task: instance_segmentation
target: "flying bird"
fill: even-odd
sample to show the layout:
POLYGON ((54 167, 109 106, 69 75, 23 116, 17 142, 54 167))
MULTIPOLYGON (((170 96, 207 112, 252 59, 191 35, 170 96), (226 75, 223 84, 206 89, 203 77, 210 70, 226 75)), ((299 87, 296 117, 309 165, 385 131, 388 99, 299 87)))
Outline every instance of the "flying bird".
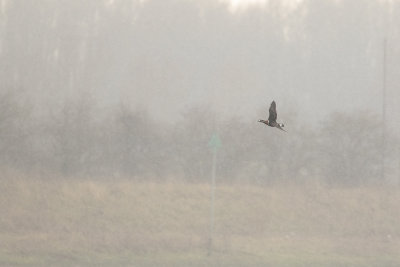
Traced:
POLYGON ((286 131, 281 127, 284 127, 284 124, 282 123, 277 123, 276 120, 277 118, 276 105, 275 101, 272 101, 272 102, 269 109, 269 115, 268 120, 259 120, 257 121, 265 124, 271 127, 275 127, 283 131, 286 131))

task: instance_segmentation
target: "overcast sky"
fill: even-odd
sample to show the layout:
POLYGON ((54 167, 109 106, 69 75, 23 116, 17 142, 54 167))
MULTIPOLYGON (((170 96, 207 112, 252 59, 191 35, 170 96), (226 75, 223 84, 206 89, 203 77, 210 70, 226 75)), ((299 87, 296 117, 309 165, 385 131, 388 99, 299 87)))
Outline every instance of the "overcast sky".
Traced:
POLYGON ((383 39, 387 39, 386 84, 388 119, 390 126, 400 128, 399 119, 400 50, 399 45, 400 5, 398 1, 386 3, 377 0, 333 1, 256 1, 220 0, 189 1, 183 0, 127 0, 74 2, 56 1, 44 1, 40 4, 2 0, 0 21, 0 51, 3 83, 24 89, 31 94, 38 110, 49 108, 54 104, 58 106, 68 99, 90 96, 92 102, 103 109, 123 102, 133 108, 147 109, 153 117, 160 120, 175 121, 184 110, 197 105, 204 105, 216 110, 219 116, 237 116, 247 120, 258 120, 261 115, 266 115, 271 100, 277 100, 279 119, 283 121, 300 120, 317 123, 333 112, 367 111, 379 115, 382 111, 383 63, 383 39))

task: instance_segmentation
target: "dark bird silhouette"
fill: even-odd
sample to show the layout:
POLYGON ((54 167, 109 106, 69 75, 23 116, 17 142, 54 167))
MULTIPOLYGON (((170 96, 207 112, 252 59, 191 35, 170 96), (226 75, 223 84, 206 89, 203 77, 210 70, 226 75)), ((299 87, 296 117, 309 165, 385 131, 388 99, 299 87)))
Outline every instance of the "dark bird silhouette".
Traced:
POLYGON ((272 101, 272 102, 269 109, 269 115, 268 120, 259 120, 257 121, 265 124, 271 127, 275 127, 283 131, 286 131, 281 127, 284 127, 284 124, 282 123, 277 123, 276 120, 277 118, 276 105, 275 101, 272 101))

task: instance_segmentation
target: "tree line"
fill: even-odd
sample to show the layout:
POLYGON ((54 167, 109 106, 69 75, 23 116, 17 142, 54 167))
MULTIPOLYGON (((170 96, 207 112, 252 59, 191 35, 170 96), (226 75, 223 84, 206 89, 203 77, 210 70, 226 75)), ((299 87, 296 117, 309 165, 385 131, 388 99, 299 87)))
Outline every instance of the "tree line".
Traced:
MULTIPOLYGON (((208 182, 210 175, 212 160, 212 151, 208 145, 213 134, 218 134, 222 144, 217 153, 218 162, 217 171, 219 182, 247 182, 263 184, 318 181, 331 184, 352 185, 382 184, 386 183, 381 174, 383 149, 382 142, 382 129, 377 115, 366 112, 349 113, 343 112, 332 113, 321 125, 308 125, 295 114, 286 123, 286 133, 257 122, 258 117, 247 120, 233 117, 221 118, 207 106, 194 106, 184 111, 175 123, 155 121, 145 109, 138 109, 122 104, 102 112, 93 106, 88 99, 65 102, 60 109, 49 112, 48 116, 36 117, 30 111, 31 107, 14 90, 0 95, 0 163, 2 168, 12 168, 27 172, 53 173, 61 177, 126 177, 139 180, 160 180, 177 179, 194 182, 208 182)), ((396 149, 400 141, 394 136, 386 135, 386 162, 396 162, 396 149)), ((391 174, 391 168, 397 168, 386 163, 387 174, 391 174)))

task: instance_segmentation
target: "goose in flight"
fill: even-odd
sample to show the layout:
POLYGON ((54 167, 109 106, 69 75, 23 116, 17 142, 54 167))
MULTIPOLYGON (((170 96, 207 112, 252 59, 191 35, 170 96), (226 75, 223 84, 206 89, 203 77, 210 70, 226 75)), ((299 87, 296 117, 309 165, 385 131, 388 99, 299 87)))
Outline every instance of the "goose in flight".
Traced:
POLYGON ((268 120, 259 120, 257 121, 265 124, 271 127, 275 127, 283 131, 286 131, 283 129, 284 125, 283 123, 277 123, 276 120, 277 118, 276 105, 275 101, 272 101, 272 102, 269 109, 269 115, 268 120))

